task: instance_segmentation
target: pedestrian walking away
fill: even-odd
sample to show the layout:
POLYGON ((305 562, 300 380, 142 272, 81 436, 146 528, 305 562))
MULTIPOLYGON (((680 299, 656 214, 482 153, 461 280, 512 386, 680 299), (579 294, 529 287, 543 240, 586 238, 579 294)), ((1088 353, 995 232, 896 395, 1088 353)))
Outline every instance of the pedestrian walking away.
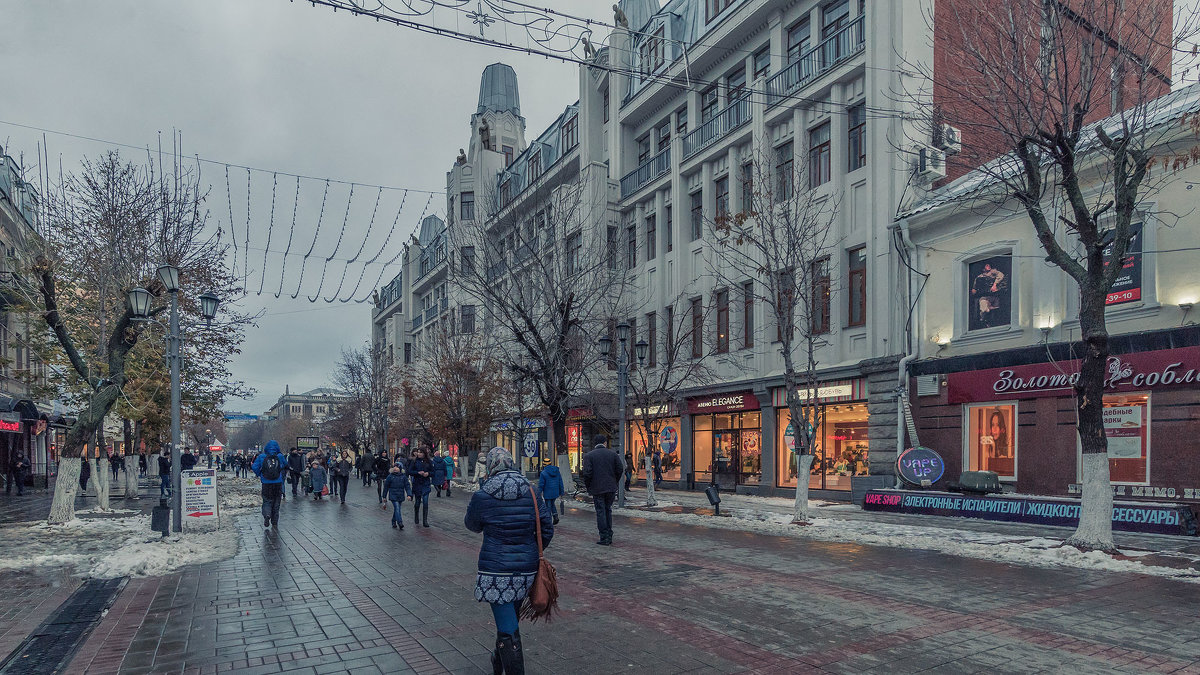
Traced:
POLYGON ((663 480, 663 460, 661 450, 656 449, 653 455, 653 466, 654 482, 655 488, 659 488, 663 480))
POLYGON ((263 451, 253 461, 251 469, 261 482, 261 492, 263 500, 262 510, 265 528, 274 527, 278 529, 280 505, 283 495, 283 486, 286 469, 286 459, 281 452, 279 444, 274 440, 269 440, 263 451))
POLYGON ((18 496, 22 496, 29 465, 23 453, 18 452, 17 456, 11 465, 10 474, 6 483, 6 494, 11 494, 12 488, 15 482, 18 496))
POLYGON ((145 478, 148 471, 148 464, 145 452, 144 451, 139 453, 138 458, 138 462, 139 478, 145 478))
POLYGON ((382 504, 384 500, 382 490, 382 482, 388 474, 391 467, 391 464, 386 452, 381 452, 375 457, 373 467, 374 478, 377 483, 377 491, 379 502, 382 504))
POLYGON ((549 464, 539 473, 538 484, 539 492, 551 511, 554 525, 559 523, 559 516, 556 507, 556 501, 565 491, 560 469, 557 465, 549 464))
POLYGON ((583 457, 582 477, 589 493, 593 497, 600 540, 596 543, 602 545, 611 545, 613 537, 612 522, 612 507, 621 477, 625 470, 624 462, 616 452, 606 447, 607 438, 602 434, 595 436, 596 446, 583 457))
POLYGON ((85 496, 87 487, 91 473, 91 465, 90 460, 86 457, 82 457, 81 471, 79 479, 80 495, 85 496))
POLYGON ((157 458, 159 476, 160 478, 160 498, 164 499, 168 497, 171 489, 170 482, 171 463, 168 452, 165 448, 157 458))
POLYGON ((336 460, 334 471, 334 481, 337 485, 341 504, 346 504, 346 494, 352 468, 348 453, 343 451, 339 459, 336 460))
POLYGON ((294 499, 299 497, 298 490, 304 470, 304 460, 303 456, 296 447, 291 447, 287 456, 288 482, 291 487, 291 491, 294 499))
POLYGON ((331 501, 337 498, 340 485, 337 479, 337 474, 336 467, 337 459, 333 452, 329 452, 322 464, 326 467, 328 478, 328 482, 330 490, 331 501))
POLYGON ((374 458, 370 453, 363 453, 358 458, 356 463, 363 486, 369 486, 371 481, 374 458))
POLYGON ((402 514, 402 506, 406 496, 411 500, 413 496, 409 476, 398 466, 393 466, 390 470, 388 477, 383 482, 384 494, 391 503, 393 508, 392 529, 404 529, 402 514))
POLYGON ((442 490, 446 488, 447 479, 446 466, 439 451, 435 451, 430 460, 432 464, 432 484, 435 488, 437 497, 441 497, 442 490))
POLYGON ((328 474, 325 468, 320 461, 313 461, 310 468, 311 488, 314 495, 314 500, 322 500, 324 491, 328 488, 327 481, 328 474))
POLYGON ((481 488, 472 496, 464 520, 467 529, 484 535, 478 559, 478 568, 474 598, 490 604, 496 625, 496 641, 492 657, 493 673, 504 675, 524 675, 524 661, 518 622, 518 608, 527 596, 536 579, 540 556, 536 530, 539 514, 543 548, 550 545, 554 532, 550 512, 533 487, 516 468, 512 457, 505 448, 494 447, 487 454, 481 488))
POLYGON ((455 466, 454 459, 450 451, 446 451, 442 459, 446 466, 446 477, 445 488, 447 497, 451 497, 451 491, 452 479, 455 473, 455 466))
POLYGON ((624 456, 624 477, 625 489, 628 493, 630 489, 634 473, 634 464, 632 454, 627 451, 624 456))
POLYGON ((428 520, 428 513, 429 495, 431 491, 431 482, 433 478, 434 464, 426 455, 426 451, 422 449, 417 449, 412 460, 408 464, 408 474, 412 480, 412 487, 414 506, 414 522, 419 523, 425 527, 429 527, 428 520), (424 509, 424 519, 421 519, 422 505, 424 509))

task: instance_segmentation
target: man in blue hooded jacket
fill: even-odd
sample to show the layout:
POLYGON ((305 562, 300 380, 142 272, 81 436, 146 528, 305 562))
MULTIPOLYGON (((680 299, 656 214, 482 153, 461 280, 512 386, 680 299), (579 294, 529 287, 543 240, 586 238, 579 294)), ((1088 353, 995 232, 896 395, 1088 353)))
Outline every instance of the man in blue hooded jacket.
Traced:
POLYGON ((279 444, 274 440, 269 440, 263 451, 255 459, 251 467, 256 476, 261 480, 262 488, 264 527, 268 528, 272 526, 278 527, 280 503, 282 499, 284 477, 287 471, 287 458, 281 453, 279 444))

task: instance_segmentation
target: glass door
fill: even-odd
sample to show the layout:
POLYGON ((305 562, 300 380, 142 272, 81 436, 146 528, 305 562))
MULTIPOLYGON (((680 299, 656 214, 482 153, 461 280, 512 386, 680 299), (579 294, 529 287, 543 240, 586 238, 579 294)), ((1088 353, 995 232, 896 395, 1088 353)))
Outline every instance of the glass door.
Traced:
POLYGON ((740 445, 740 431, 732 429, 725 429, 713 432, 713 455, 714 475, 717 483, 723 489, 733 490, 738 482, 738 449, 740 445))

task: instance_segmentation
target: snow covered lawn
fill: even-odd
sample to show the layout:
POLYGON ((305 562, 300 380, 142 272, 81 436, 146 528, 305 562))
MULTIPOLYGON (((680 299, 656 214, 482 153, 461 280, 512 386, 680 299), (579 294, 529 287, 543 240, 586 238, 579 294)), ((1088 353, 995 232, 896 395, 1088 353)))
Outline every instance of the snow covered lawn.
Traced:
POLYGON ((220 510, 220 528, 210 532, 185 532, 183 536, 173 534, 165 538, 150 529, 150 516, 131 509, 113 509, 104 514, 94 509, 76 511, 77 518, 63 525, 52 525, 42 522, 0 528, 0 538, 7 544, 0 552, 0 569, 36 567, 64 567, 81 576, 95 578, 157 576, 171 573, 187 565, 223 560, 237 554, 238 532, 232 521, 236 514, 259 508, 261 504, 259 481, 222 476, 218 483, 220 510))

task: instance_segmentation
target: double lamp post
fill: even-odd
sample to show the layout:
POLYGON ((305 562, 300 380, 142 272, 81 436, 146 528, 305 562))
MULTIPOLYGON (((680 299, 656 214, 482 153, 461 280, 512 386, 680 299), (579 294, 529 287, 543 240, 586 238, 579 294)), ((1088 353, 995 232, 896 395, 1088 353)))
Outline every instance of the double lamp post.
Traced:
MULTIPOLYGON (((619 418, 618 445, 617 452, 622 458, 627 447, 626 403, 628 383, 628 351, 625 344, 630 340, 631 328, 628 323, 622 322, 616 326, 616 336, 619 343, 617 358, 618 380, 619 418)), ((607 360, 611 353, 612 339, 607 336, 602 336, 598 341, 602 357, 607 360)), ((648 344, 643 340, 639 340, 634 347, 639 364, 643 363, 648 351, 648 344)), ((618 483, 618 506, 623 508, 625 504, 625 481, 623 476, 618 483)), ((633 467, 627 467, 627 472, 633 467)))
MULTIPOLYGON (((178 311, 179 279, 179 269, 172 265, 163 265, 157 268, 157 276, 170 295, 171 303, 167 350, 167 359, 170 365, 171 395, 171 490, 172 530, 179 533, 182 529, 180 454, 180 401, 181 395, 180 374, 182 363, 181 334, 178 311)), ((146 288, 136 287, 128 292, 129 306, 135 320, 149 320, 152 295, 146 288)), ((199 295, 202 315, 209 326, 215 315, 221 298, 210 292, 199 295)))

